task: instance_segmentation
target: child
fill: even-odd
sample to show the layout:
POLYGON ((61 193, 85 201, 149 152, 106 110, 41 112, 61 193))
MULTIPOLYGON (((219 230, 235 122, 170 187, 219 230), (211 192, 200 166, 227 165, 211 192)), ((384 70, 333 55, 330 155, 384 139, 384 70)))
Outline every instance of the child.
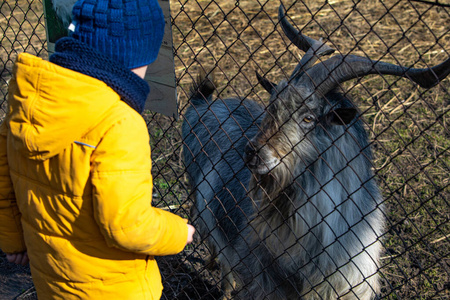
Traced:
POLYGON ((39 299, 160 299, 162 291, 161 277, 154 256, 178 254, 191 241, 195 229, 180 217, 151 206, 152 184, 149 138, 146 124, 141 115, 150 88, 143 79, 147 66, 156 59, 163 37, 164 21, 161 9, 156 0, 79 0, 73 8, 73 22, 70 35, 58 41, 49 62, 25 53, 18 55, 10 85, 8 113, 0 128, 0 247, 7 255, 8 261, 25 264, 30 260, 30 266, 39 299))

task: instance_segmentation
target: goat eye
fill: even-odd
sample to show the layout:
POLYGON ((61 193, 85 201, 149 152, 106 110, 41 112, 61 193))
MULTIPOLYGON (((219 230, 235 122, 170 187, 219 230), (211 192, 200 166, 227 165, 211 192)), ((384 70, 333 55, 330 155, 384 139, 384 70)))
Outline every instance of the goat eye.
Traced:
POLYGON ((305 123, 312 123, 310 122, 314 121, 314 117, 312 116, 305 116, 303 120, 305 123))

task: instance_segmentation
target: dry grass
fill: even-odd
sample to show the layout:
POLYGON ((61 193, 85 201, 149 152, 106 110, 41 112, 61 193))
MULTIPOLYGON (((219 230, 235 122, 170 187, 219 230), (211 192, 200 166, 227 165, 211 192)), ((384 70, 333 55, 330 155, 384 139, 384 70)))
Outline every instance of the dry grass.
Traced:
MULTIPOLYGON (((345 84, 345 88, 363 112, 376 154, 375 169, 386 200, 389 224, 384 238, 385 252, 380 271, 383 277, 383 289, 381 297, 385 299, 450 299, 449 237, 450 227, 449 151, 450 83, 448 79, 427 92, 406 80, 388 76, 371 76, 345 84)), ((176 71, 181 116, 187 105, 189 87, 200 68, 215 69, 219 85, 218 96, 223 98, 231 96, 248 97, 264 102, 269 96, 256 82, 255 69, 275 82, 290 74, 302 54, 286 40, 276 24, 279 1, 228 1, 181 0, 171 2, 176 71)), ((407 66, 424 67, 438 64, 450 56, 450 9, 411 1, 389 0, 368 0, 364 1, 340 0, 328 1, 306 0, 302 2, 283 1, 290 19, 303 33, 315 38, 324 37, 332 47, 342 54, 351 53, 407 66)), ((177 211, 186 217, 190 205, 181 155, 180 121, 149 113, 147 119, 152 140, 156 202, 157 206, 181 208, 177 211)), ((20 8, 13 6, 14 0, 1 5, 0 28, 5 31, 0 58, 6 67, 2 73, 1 90, 4 96, 15 53, 25 51, 45 56, 42 10, 40 1, 19 0, 20 8)), ((216 273, 210 273, 202 264, 204 247, 189 248, 184 256, 165 261, 166 299, 214 299, 218 296, 216 273)))
POLYGON ((1 39, 0 54, 0 70, 1 74, 0 83, 0 121, 3 117, 6 109, 4 99, 6 99, 8 84, 12 74, 13 65, 18 53, 26 52, 46 58, 48 52, 43 48, 46 41, 42 3, 41 0, 20 0, 16 1, 8 0, 0 3, 0 29, 3 34, 1 39))

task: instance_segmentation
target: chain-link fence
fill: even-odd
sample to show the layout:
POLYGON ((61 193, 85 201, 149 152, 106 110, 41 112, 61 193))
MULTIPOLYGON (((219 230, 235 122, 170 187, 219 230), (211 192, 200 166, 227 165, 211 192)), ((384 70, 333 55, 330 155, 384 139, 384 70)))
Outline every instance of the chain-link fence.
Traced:
MULTIPOLYGON (((294 298, 316 299, 305 290, 318 291, 325 286, 331 286, 332 293, 338 293, 338 279, 353 287, 346 297, 358 300, 357 290, 372 290, 377 273, 380 286, 378 296, 382 299, 448 299, 450 295, 450 227, 449 152, 450 82, 447 78, 431 89, 422 88, 402 77, 378 74, 340 83, 339 88, 359 109, 358 121, 368 136, 368 146, 357 145, 364 157, 369 146, 374 154, 366 171, 369 179, 365 180, 352 156, 345 163, 358 183, 346 181, 345 170, 333 170, 328 181, 322 182, 317 174, 333 168, 334 161, 327 161, 329 147, 319 152, 323 145, 312 145, 319 157, 312 161, 298 161, 302 154, 296 147, 303 144, 297 140, 304 122, 311 122, 304 116, 281 140, 282 145, 272 142, 300 113, 299 107, 267 102, 270 96, 258 82, 255 70, 276 84, 289 78, 304 55, 286 36, 277 19, 280 1, 220 1, 187 0, 170 2, 180 114, 179 120, 148 112, 144 113, 151 139, 154 182, 154 205, 177 213, 197 223, 202 235, 179 256, 159 258, 165 288, 162 299, 220 299, 228 288, 232 299, 240 288, 251 289, 252 283, 267 275, 270 280, 259 287, 263 291, 275 284, 273 295, 287 294, 294 298), (202 129, 190 122, 183 136, 181 126, 191 101, 191 87, 198 74, 213 70, 215 77, 215 101, 229 108, 227 123, 235 122, 235 116, 246 104, 239 100, 234 108, 225 98, 252 99, 267 110, 254 106, 241 113, 250 123, 237 142, 228 134, 228 140, 217 141, 217 133, 209 132, 210 141, 201 152, 218 157, 215 161, 189 148, 196 161, 183 148, 183 138, 202 129), (289 179, 275 180, 255 169, 251 177, 246 168, 235 167, 229 156, 255 165, 261 159, 272 173, 282 165, 289 179), (379 201, 371 193, 373 208, 360 207, 355 199, 360 191, 374 191, 364 185, 373 183, 372 172, 382 196, 379 201), (375 233, 379 239, 381 249, 377 272, 361 270, 358 261, 377 260, 371 250, 376 244, 369 238, 375 233), (385 227, 370 231, 360 230, 363 224, 374 225, 366 218, 384 205, 384 211, 379 218, 385 227), (256 143, 265 140, 280 161, 272 170, 260 151, 265 146, 256 143), (247 223, 229 225, 237 211, 250 212, 255 204, 260 214, 248 215, 247 223), (238 249, 236 236, 225 242, 213 240, 225 232, 231 236, 236 229, 246 240, 238 249), (255 203, 246 198, 231 197, 239 205, 227 206, 229 197, 249 187, 255 203), (362 250, 352 254, 343 238, 350 233, 362 250), (281 110, 287 111, 284 121, 260 121, 266 116, 276 116, 281 110), (314 198, 323 193, 333 205, 315 206, 314 198), (259 134, 250 149, 243 146, 262 130, 274 129, 269 137, 259 134), (299 194, 308 194, 313 185, 318 189, 302 204, 295 202, 299 194), (347 200, 337 204, 333 196, 336 189, 345 191, 347 200), (366 221, 351 221, 345 217, 345 210, 351 210, 366 221), (356 284, 345 274, 346 267, 359 275, 360 284, 356 284), (318 232, 321 225, 333 241, 326 243, 318 232), (332 266, 325 269, 318 262, 325 253, 332 266), (305 187, 305 168, 316 181, 305 187), (341 220, 336 225, 346 229, 339 235, 332 219, 341 220), (199 171, 189 183, 188 169, 199 171), (298 236, 298 226, 310 228, 302 236, 298 236), (336 263, 334 257, 343 257, 352 263, 336 263), (319 161, 324 161, 320 170, 310 169, 319 161), (206 219, 215 208, 219 212, 213 219, 206 219), (321 273, 322 283, 314 283, 317 272, 321 273), (213 201, 212 205, 193 204, 197 201, 213 201), (306 221, 305 211, 318 222, 306 221), (339 182, 331 191, 329 186, 336 178, 339 182), (231 272, 238 285, 230 283, 231 272), (232 269, 220 272, 221 265, 232 269), (218 203, 230 211, 217 208, 218 203)), ((306 1, 282 1, 286 9, 286 19, 304 34, 316 39, 322 38, 338 54, 351 54, 413 68, 426 68, 437 65, 450 57, 450 1, 366 0, 306 1)), ((7 89, 15 58, 21 51, 47 58, 43 10, 41 0, 7 1, 1 3, 0 28, 2 32, 0 57, 2 64, 0 112, 2 119, 6 109, 7 89)), ((217 121, 221 117, 208 105, 206 110, 196 109, 193 114, 205 118, 213 111, 217 121)), ((280 83, 275 93, 282 99, 287 87, 280 83)), ((331 147, 338 145, 332 134, 327 134, 331 147)), ((343 148, 332 153, 348 154, 349 149, 343 148)), ((2 284, 8 285, 8 278, 3 275, 2 284)), ((314 110, 308 118, 319 117, 314 110)), ((197 121, 204 128, 206 120, 197 121)), ((217 131, 228 130, 224 124, 217 131)))

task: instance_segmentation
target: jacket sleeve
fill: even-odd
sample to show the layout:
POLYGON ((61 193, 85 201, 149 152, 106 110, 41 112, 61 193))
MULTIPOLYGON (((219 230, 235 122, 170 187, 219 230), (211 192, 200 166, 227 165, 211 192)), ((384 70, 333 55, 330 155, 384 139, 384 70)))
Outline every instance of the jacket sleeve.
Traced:
POLYGON ((183 250, 187 240, 187 223, 181 217, 160 209, 151 206, 152 192, 152 182, 149 137, 146 125, 142 117, 136 114, 136 116, 125 118, 113 126, 104 136, 94 152, 92 164, 92 175, 94 212, 97 223, 109 246, 132 252, 156 256, 176 254, 183 250))
POLYGON ((26 250, 20 219, 21 219, 21 215, 17 206, 13 187, 10 176, 7 153, 7 134, 8 130, 5 121, 0 126, 0 249, 6 253, 18 253, 26 250))

